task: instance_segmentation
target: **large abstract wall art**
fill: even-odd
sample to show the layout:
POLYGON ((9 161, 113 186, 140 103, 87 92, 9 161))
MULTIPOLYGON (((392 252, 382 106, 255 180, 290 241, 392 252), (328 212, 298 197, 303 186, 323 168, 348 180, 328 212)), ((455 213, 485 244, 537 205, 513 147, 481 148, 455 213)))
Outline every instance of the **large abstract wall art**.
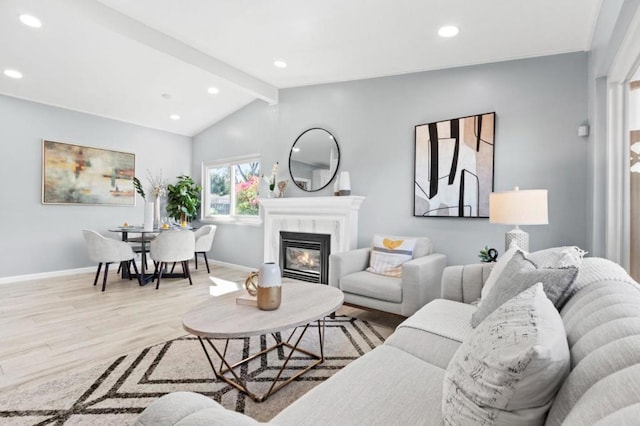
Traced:
POLYGON ((135 174, 135 154, 50 141, 44 140, 43 145, 42 160, 42 204, 98 204, 128 206, 135 206, 135 193, 133 183, 133 178, 135 174))
POLYGON ((493 189, 493 182, 495 127, 495 113, 488 113, 425 124, 415 126, 414 200, 414 216, 427 217, 462 217, 485 218, 489 216, 489 195, 493 189))

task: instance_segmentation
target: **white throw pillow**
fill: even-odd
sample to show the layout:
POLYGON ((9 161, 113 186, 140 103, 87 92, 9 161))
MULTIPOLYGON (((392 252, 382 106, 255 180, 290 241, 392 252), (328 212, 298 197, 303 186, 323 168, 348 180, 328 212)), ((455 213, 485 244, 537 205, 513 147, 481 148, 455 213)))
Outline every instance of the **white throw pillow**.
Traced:
POLYGON ((496 263, 493 267, 484 285, 481 290, 481 296, 480 305, 485 298, 493 286, 497 281, 502 272, 517 250, 521 250, 514 244, 502 255, 498 258, 496 263))
POLYGON ((538 283, 512 298, 491 314, 476 328, 474 333, 461 344, 448 365, 443 382, 442 413, 446 425, 472 424, 493 425, 543 425, 546 414, 559 387, 569 371, 570 357, 563 322, 558 312, 545 295, 542 284, 538 283))
POLYGON ((372 248, 370 258, 370 265, 366 270, 373 273, 395 277, 400 277, 402 264, 412 259, 414 248, 416 243, 416 239, 395 239, 378 235, 374 235, 372 248))

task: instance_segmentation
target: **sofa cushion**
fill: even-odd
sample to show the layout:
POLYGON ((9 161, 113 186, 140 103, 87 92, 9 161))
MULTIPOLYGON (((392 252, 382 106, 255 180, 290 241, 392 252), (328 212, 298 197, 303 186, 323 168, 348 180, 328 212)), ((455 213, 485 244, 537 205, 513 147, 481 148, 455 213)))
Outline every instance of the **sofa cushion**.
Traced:
POLYGON ((373 242, 370 257, 369 267, 366 270, 373 273, 395 277, 400 277, 402 273, 402 264, 412 259, 416 240, 414 239, 395 239, 378 235, 373 236, 373 242))
POLYGON ((251 426, 264 424, 257 421, 252 418, 241 413, 219 407, 221 408, 210 408, 201 410, 189 415, 173 425, 174 426, 251 426))
POLYGON ((640 363, 640 335, 632 335, 614 341, 598 348, 586 357, 577 365, 566 379, 557 395, 557 399, 550 413, 550 417, 559 419, 561 421, 565 418, 577 402, 591 387, 601 380, 623 369, 640 363))
POLYGON ((568 333, 568 341, 571 348, 579 340, 592 330, 602 324, 620 319, 635 318, 640 318, 640 303, 631 300, 627 302, 622 302, 601 308, 592 312, 586 312, 581 322, 572 327, 570 332, 568 326, 566 329, 568 333))
POLYGON ((637 306, 640 295, 640 286, 635 283, 616 281, 603 281, 593 284, 582 290, 571 299, 561 313, 564 321, 570 348, 587 333, 597 326, 609 321, 627 317, 638 317, 638 309, 634 309, 634 306, 627 306, 631 302, 637 306))
POLYGON ((639 423, 637 418, 628 423, 615 423, 605 422, 606 419, 619 411, 635 405, 640 401, 640 363, 616 372, 600 380, 585 392, 565 418, 558 417, 552 408, 546 421, 548 425, 578 426, 599 424, 602 419, 603 424, 616 425, 634 425, 639 423))
POLYGON ((397 303, 402 303, 402 291, 400 278, 384 276, 365 271, 361 271, 343 276, 339 281, 340 289, 344 292, 356 294, 376 299, 397 303))
POLYGON ((505 267, 497 281, 489 293, 481 302, 471 319, 472 326, 477 327, 479 323, 498 307, 525 289, 538 282, 543 284, 546 295, 559 310, 564 304, 571 285, 574 281, 579 270, 574 267, 558 269, 538 269, 533 263, 526 259, 521 251, 517 251, 505 267))
POLYGON ((450 360, 462 341, 474 331, 470 325, 471 314, 475 311, 475 307, 470 305, 442 299, 436 299, 422 308, 398 326, 393 334, 386 340, 384 344, 394 346, 423 360, 441 368, 446 369, 450 360))
POLYGON ((396 330, 385 342, 385 344, 395 347, 424 361, 442 369, 446 369, 450 361, 460 345, 460 342, 420 330, 412 328, 404 327, 396 330))
POLYGON ((469 339, 464 341, 453 357, 447 369, 444 380, 442 412, 446 424, 541 424, 556 392, 569 369, 569 353, 561 317, 544 292, 542 284, 538 283, 520 293, 493 312, 482 322, 469 339))
POLYGON ((480 263, 482 264, 459 265, 449 266, 444 269, 441 281, 441 297, 444 299, 466 303, 473 303, 479 301, 481 296, 481 291, 492 271, 494 263, 480 263))
POLYGON ((609 426, 632 425, 636 424, 640 418, 640 403, 635 403, 637 404, 630 405, 612 413, 601 419, 596 422, 594 426, 609 426))
POLYGON ((392 346, 382 345, 348 365, 321 385, 312 389, 272 419, 273 423, 280 425, 339 425, 343 426, 380 425, 441 425, 440 407, 442 398, 442 381, 444 370, 423 361, 392 346))
POLYGON ((175 392, 166 395, 152 402, 139 416, 136 420, 134 426, 151 426, 159 424, 175 424, 186 417, 201 410, 211 408, 219 408, 225 410, 218 403, 203 395, 191 392, 175 392))
POLYGON ((601 258, 584 258, 580 266, 578 274, 569 294, 568 293, 569 300, 563 309, 563 317, 565 317, 564 311, 571 306, 575 299, 573 296, 578 292, 583 293, 581 290, 585 289, 593 284, 598 283, 598 288, 602 282, 622 282, 637 285, 633 280, 621 266, 609 260, 601 258))
POLYGON ((600 324, 588 332, 576 342, 574 346, 570 348, 571 356, 572 368, 581 362, 587 356, 600 347, 624 337, 634 335, 640 335, 640 317, 624 317, 600 324))
POLYGON ((408 318, 399 325, 398 329, 408 327, 417 329, 434 334, 459 342, 465 340, 473 333, 473 329, 470 325, 470 318, 477 308, 471 305, 443 299, 435 299, 420 309, 415 314, 408 318))

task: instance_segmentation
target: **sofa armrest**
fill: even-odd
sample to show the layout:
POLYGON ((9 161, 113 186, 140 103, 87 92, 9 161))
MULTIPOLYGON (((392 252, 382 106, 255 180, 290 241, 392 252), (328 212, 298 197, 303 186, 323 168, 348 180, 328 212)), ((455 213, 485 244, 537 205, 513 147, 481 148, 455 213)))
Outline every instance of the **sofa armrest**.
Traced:
POLYGON ((482 288, 488 277, 493 267, 494 263, 483 263, 481 264, 474 264, 450 266, 444 269, 441 287, 442 289, 441 298, 466 303, 470 303, 480 298, 482 288))
POLYGON ((440 287, 443 272, 447 264, 447 258, 444 254, 432 253, 432 254, 405 262, 402 267, 402 281, 401 281, 403 296, 402 315, 409 316, 432 300, 440 297, 440 287))
POLYGON ((369 263, 371 248, 362 248, 354 250, 332 254, 329 256, 329 275, 328 284, 339 289, 339 281, 341 277, 353 273, 363 271, 369 266, 369 263))

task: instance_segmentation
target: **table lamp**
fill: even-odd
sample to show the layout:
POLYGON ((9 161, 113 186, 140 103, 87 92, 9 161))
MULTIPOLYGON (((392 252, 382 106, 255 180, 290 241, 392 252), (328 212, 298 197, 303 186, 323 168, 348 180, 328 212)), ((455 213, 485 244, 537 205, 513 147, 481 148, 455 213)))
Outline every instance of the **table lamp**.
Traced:
POLYGON ((515 228, 505 234, 505 250, 508 250, 513 242, 520 248, 525 251, 529 251, 529 237, 528 233, 520 229, 518 225, 531 225, 548 224, 548 190, 519 190, 518 186, 512 191, 490 193, 489 206, 489 223, 515 225, 515 228))

